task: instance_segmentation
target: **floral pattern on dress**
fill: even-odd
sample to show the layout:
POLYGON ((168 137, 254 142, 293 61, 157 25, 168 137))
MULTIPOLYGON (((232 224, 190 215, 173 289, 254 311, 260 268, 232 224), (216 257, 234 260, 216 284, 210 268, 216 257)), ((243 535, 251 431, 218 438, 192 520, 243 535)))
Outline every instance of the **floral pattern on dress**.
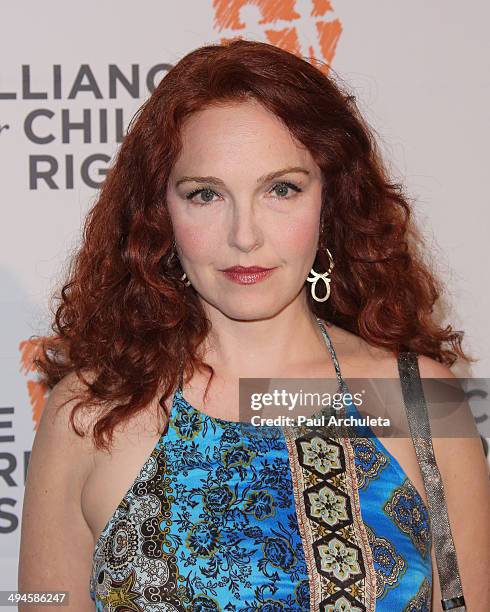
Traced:
POLYGON ((174 403, 179 416, 172 425, 176 435, 166 439, 165 447, 170 469, 174 474, 173 526, 181 534, 183 545, 176 555, 179 568, 186 573, 186 586, 193 606, 198 604, 204 610, 204 597, 210 597, 212 609, 235 609, 246 610, 281 609, 308 610, 308 585, 305 561, 295 510, 292 486, 284 439, 280 429, 267 427, 260 430, 248 424, 223 421, 197 412, 177 391, 174 403), (278 583, 298 584, 284 600, 275 600, 278 583), (220 596, 226 589, 228 601, 225 605, 220 596), (260 575, 260 584, 255 584, 260 575), (187 450, 182 452, 185 443, 187 450))
POLYGON ((407 564, 405 560, 395 549, 394 544, 384 537, 377 536, 372 528, 366 525, 370 545, 372 552, 377 581, 376 592, 376 597, 380 599, 386 596, 388 590, 396 586, 399 582, 400 577, 403 575, 407 568, 407 564))
POLYGON ((310 580, 310 611, 315 612, 326 610, 375 610, 375 574, 366 532, 362 519, 359 503, 353 450, 348 437, 333 439, 319 429, 293 425, 285 428, 289 459, 294 483, 297 509, 310 580))
POLYGON ((361 489, 366 487, 371 479, 379 478, 383 469, 389 462, 389 458, 377 449, 373 441, 369 438, 356 438, 353 442, 353 446, 355 454, 357 479, 358 479, 358 487, 361 489))
POLYGON ((399 529, 409 537, 424 559, 428 555, 431 543, 430 524, 429 514, 419 494, 410 480, 407 477, 402 484, 394 489, 390 498, 384 505, 384 510, 392 519, 399 529))

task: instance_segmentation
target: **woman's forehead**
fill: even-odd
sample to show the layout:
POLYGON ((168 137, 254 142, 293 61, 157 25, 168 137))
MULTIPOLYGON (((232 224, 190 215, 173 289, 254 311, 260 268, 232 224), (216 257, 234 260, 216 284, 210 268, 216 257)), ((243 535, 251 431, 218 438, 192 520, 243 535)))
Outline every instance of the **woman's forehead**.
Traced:
POLYGON ((251 173, 257 177, 280 168, 304 166, 313 174, 315 170, 315 164, 308 149, 296 140, 285 126, 271 112, 245 102, 232 106, 212 106, 191 116, 183 127, 181 135, 182 147, 175 164, 173 173, 212 175, 229 170, 251 173))

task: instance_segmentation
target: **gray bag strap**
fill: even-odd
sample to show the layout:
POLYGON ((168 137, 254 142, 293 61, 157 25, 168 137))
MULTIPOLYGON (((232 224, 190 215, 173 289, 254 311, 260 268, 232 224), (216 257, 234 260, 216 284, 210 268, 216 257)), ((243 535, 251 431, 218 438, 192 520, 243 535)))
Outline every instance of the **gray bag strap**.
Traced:
POLYGON ((398 353, 398 365, 407 418, 422 476, 429 506, 430 521, 442 597, 441 602, 443 611, 456 609, 460 612, 466 611, 453 538, 449 522, 442 478, 435 459, 426 402, 423 390, 418 363, 418 354, 412 351, 398 353))

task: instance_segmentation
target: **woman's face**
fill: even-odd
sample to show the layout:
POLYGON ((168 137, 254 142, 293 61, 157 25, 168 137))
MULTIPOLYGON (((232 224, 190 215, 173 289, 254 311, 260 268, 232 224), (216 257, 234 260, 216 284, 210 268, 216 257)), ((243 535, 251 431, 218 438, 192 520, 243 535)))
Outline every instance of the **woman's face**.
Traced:
POLYGON ((308 150, 295 140, 278 118, 255 101, 220 106, 213 106, 191 116, 184 125, 182 134, 183 148, 170 176, 167 189, 167 203, 172 220, 179 259, 192 285, 204 302, 229 318, 249 320, 272 317, 298 297, 313 264, 318 244, 321 204, 322 174, 308 150), (244 284, 229 277, 223 270, 233 266, 274 268, 271 274, 260 281, 244 284))

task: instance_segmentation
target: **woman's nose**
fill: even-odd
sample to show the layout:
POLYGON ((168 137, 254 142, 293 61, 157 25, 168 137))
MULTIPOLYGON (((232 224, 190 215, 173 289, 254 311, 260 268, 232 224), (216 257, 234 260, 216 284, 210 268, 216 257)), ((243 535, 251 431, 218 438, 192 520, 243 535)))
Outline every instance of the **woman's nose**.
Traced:
POLYGON ((234 213, 229 232, 229 240, 230 246, 233 246, 245 252, 250 251, 258 245, 262 239, 262 229, 260 225, 260 221, 257 216, 251 205, 246 210, 240 209, 234 213))

